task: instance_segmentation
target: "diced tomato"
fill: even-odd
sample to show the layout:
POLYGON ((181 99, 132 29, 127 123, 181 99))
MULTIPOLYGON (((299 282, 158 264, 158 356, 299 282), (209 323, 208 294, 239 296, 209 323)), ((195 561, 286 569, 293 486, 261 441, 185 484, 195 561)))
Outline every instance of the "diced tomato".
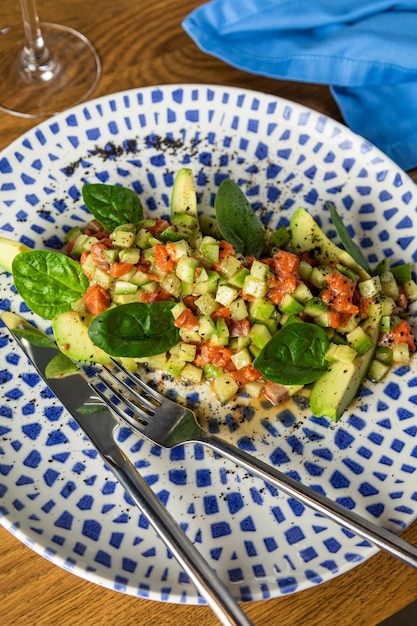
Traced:
POLYGON ((82 300, 87 310, 87 312, 96 315, 101 313, 105 311, 109 306, 111 299, 109 292, 99 284, 93 283, 87 289, 83 296, 82 300))
POLYGON ((151 262, 145 259, 142 259, 142 257, 137 265, 137 270, 144 273, 148 273, 151 266, 151 262))
POLYGON ((87 225, 85 230, 85 234, 89 236, 94 236, 98 239, 101 240, 109 238, 109 231, 104 228, 97 220, 91 220, 87 225))
POLYGON ((175 320, 174 325, 178 328, 183 328, 189 330, 196 330, 199 324, 197 318, 189 308, 185 308, 175 320))
POLYGON ((389 333, 385 333, 380 337, 379 345, 388 345, 394 343, 404 343, 408 344, 410 350, 413 352, 416 350, 415 340, 410 324, 405 320, 401 320, 395 327, 391 329, 389 333))
POLYGON ((103 242, 93 243, 90 250, 94 264, 100 269, 104 271, 108 271, 110 264, 108 260, 104 254, 104 250, 108 249, 106 245, 103 242))
POLYGON ((142 291, 139 296, 139 301, 145 303, 153 303, 151 302, 170 300, 172 296, 168 292, 161 287, 158 287, 157 289, 151 292, 142 291))
POLYGON ((348 313, 352 315, 358 313, 359 307, 353 303, 353 299, 355 292, 355 285, 354 281, 337 270, 328 275, 326 280, 328 287, 323 292, 321 296, 324 302, 336 311, 348 313))
POLYGON ((166 242, 166 248, 167 252, 172 260, 176 262, 178 262, 181 257, 181 253, 178 252, 178 248, 172 243, 168 242, 167 244, 166 242))
POLYGON ((230 307, 224 306, 220 306, 212 313, 211 317, 213 321, 215 321, 220 318, 224 318, 226 321, 230 320, 231 316, 231 311, 230 307))
POLYGON ((112 264, 110 268, 110 275, 115 278, 122 276, 130 272, 134 266, 132 263, 124 262, 120 261, 122 262, 117 262, 112 264))
POLYGON ((194 362, 197 366, 201 367, 209 363, 211 363, 218 367, 224 367, 230 361, 233 354, 232 350, 226 346, 216 346, 212 345, 210 341, 209 341, 202 345, 196 358, 194 362))
POLYGON ((190 296, 185 296, 182 301, 183 301, 186 306, 194 313, 196 312, 197 308, 195 303, 196 301, 200 296, 194 295, 188 295, 190 296))
POLYGON ((244 386, 249 382, 256 380, 262 377, 261 372, 254 368, 252 364, 248 364, 248 365, 238 370, 229 373, 233 378, 240 386, 244 386))
POLYGON ((214 264, 213 265, 214 269, 219 269, 222 260, 223 260, 229 256, 236 256, 236 253, 234 248, 231 244, 224 240, 220 241, 219 251, 219 255, 218 262, 214 264))
POLYGON ((157 235, 164 231, 166 228, 170 226, 170 224, 167 220, 159 218, 155 220, 155 224, 152 226, 147 228, 148 231, 152 234, 156 236, 157 235))
POLYGON ((230 337, 244 337, 248 336, 250 329, 250 322, 247 318, 237 321, 232 321, 229 328, 230 332, 230 337))
POLYGON ((283 250, 279 250, 275 255, 272 260, 268 263, 273 271, 273 277, 270 278, 271 291, 267 294, 273 303, 279 305, 285 295, 293 293, 297 287, 299 266, 300 262, 298 258, 295 254, 283 250))
POLYGON ((173 271, 175 267, 175 262, 171 257, 167 249, 167 246, 163 244, 155 244, 154 247, 155 260, 155 264, 158 270, 164 274, 168 274, 168 273, 173 271))

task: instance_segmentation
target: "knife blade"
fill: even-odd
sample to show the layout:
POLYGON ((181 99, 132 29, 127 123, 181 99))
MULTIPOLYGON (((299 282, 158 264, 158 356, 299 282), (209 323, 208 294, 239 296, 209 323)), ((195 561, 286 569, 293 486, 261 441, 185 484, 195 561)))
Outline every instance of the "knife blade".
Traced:
POLYGON ((251 626, 251 622, 243 610, 169 512, 163 505, 124 452, 116 443, 115 432, 120 425, 118 419, 97 396, 88 381, 88 376, 94 377, 94 374, 77 367, 74 375, 61 378, 48 378, 45 371, 51 360, 60 353, 56 344, 27 321, 11 312, 6 312, 0 316, 11 336, 15 340, 44 381, 83 430, 120 483, 189 576, 202 596, 223 624, 233 626, 251 626))

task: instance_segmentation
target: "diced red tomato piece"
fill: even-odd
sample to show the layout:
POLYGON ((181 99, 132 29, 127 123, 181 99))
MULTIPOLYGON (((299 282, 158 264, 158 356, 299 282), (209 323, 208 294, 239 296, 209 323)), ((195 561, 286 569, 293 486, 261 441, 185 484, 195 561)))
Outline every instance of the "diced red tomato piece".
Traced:
POLYGON ((158 270, 164 274, 167 274, 175 269, 175 262, 171 257, 167 249, 166 245, 162 244, 155 244, 154 247, 155 260, 155 264, 158 270))
POLYGON ((358 313, 359 307, 353 303, 353 299, 355 292, 355 285, 354 281, 337 270, 335 270, 327 277, 326 281, 328 286, 324 291, 321 296, 324 302, 328 304, 333 309, 340 312, 348 313, 352 315, 358 313))
POLYGON ((87 310, 87 312, 96 315, 101 313, 105 311, 109 306, 111 299, 109 292, 105 288, 98 284, 92 283, 87 289, 83 296, 82 300, 87 310))
POLYGON ((189 330, 196 330, 199 324, 197 318, 189 308, 185 308, 174 321, 174 325, 178 328, 183 328, 189 330))
POLYGON ((215 321, 220 318, 224 318, 226 321, 230 320, 231 316, 231 311, 230 307, 224 306, 220 306, 212 313, 211 318, 215 321))
POLYGON ((391 329, 389 333, 384 333, 381 337, 379 343, 381 345, 386 345, 393 344, 404 343, 408 344, 409 349, 413 352, 416 350, 415 340, 410 324, 405 320, 401 320, 395 327, 391 329))
POLYGON ((170 224, 167 220, 159 218, 155 220, 155 224, 152 226, 147 228, 148 231, 152 234, 156 236, 157 235, 164 231, 166 228, 170 226, 170 224))
POLYGON ((153 303, 151 302, 170 300, 172 296, 168 292, 161 287, 158 287, 157 289, 151 292, 142 291, 139 296, 139 301, 145 303, 153 303))
POLYGON ((134 266, 132 263, 124 262, 120 261, 120 262, 113 263, 110 268, 110 275, 115 278, 122 276, 130 272, 134 266))
POLYGON ((196 358, 194 362, 196 365, 201 367, 209 363, 211 363, 218 367, 224 367, 230 361, 233 354, 232 350, 226 346, 216 346, 212 345, 210 341, 209 341, 202 345, 196 358))
POLYGON ((185 296, 182 301, 183 301, 186 306, 194 313, 196 312, 197 308, 195 304, 196 300, 201 296, 193 295, 188 295, 190 296, 185 296))
POLYGON ((256 380, 262 377, 261 372, 254 368, 252 364, 249 364, 244 367, 238 370, 230 372, 230 374, 233 378, 240 386, 244 386, 249 382, 256 380))

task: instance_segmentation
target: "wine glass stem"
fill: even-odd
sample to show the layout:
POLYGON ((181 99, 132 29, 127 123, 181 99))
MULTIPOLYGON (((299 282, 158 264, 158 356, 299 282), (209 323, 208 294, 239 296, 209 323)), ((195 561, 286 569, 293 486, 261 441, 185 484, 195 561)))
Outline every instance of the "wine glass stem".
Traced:
POLYGON ((49 52, 45 44, 40 27, 36 0, 20 0, 26 43, 23 51, 22 58, 23 66, 26 73, 36 75, 44 80, 48 80, 52 77, 54 68, 49 52))

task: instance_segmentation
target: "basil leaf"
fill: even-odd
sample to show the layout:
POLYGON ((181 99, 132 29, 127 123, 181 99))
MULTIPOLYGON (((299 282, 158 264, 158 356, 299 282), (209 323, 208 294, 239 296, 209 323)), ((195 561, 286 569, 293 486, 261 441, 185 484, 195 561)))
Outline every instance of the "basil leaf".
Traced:
POLYGON ((56 315, 71 309, 73 303, 83 295, 89 284, 88 278, 84 274, 79 263, 64 254, 43 250, 33 250, 17 254, 12 264, 12 272, 15 287, 29 308, 35 313, 46 319, 52 319, 56 315))
POLYGON ((139 196, 132 190, 121 186, 102 184, 85 184, 82 189, 82 194, 84 202, 88 209, 102 226, 111 232, 118 226, 129 223, 135 224, 143 218, 143 208, 139 196))
POLYGON ((332 221, 335 227, 341 242, 345 249, 356 262, 359 265, 369 274, 371 275, 372 271, 366 258, 359 247, 352 239, 348 231, 336 209, 335 205, 328 201, 325 206, 329 210, 332 221))
POLYGON ((291 323, 280 329, 263 348, 254 361, 254 367, 260 371, 267 380, 283 384, 307 384, 317 379, 328 367, 324 357, 329 345, 329 340, 324 330, 315 324, 307 323, 291 323))
POLYGON ((174 321, 171 310, 175 303, 170 301, 162 301, 151 303, 130 303, 112 308, 96 316, 90 324, 88 333, 92 342, 109 354, 116 357, 124 357, 139 358, 161 354, 178 343, 180 337, 178 328, 174 325, 174 321))
POLYGON ((231 244, 238 253, 251 256, 260 257, 265 245, 265 235, 263 227, 255 214, 244 193, 240 188, 237 183, 230 179, 224 179, 220 185, 215 198, 215 209, 218 229, 222 237, 231 244))

